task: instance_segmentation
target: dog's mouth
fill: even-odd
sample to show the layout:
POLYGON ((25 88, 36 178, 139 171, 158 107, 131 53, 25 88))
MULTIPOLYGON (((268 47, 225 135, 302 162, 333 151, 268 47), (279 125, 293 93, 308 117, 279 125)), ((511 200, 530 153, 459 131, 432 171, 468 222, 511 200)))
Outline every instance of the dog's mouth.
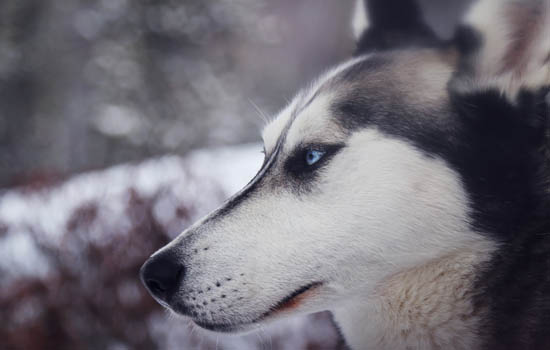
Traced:
POLYGON ((245 330, 254 324, 284 313, 288 313, 297 308, 307 299, 314 295, 316 290, 324 283, 320 282, 314 282, 297 289, 284 298, 259 317, 251 321, 244 323, 218 324, 205 322, 194 320, 195 323, 202 328, 212 331, 228 333, 241 331, 245 330))
POLYGON ((300 306, 303 302, 314 294, 316 289, 322 285, 322 282, 313 282, 298 289, 293 292, 283 299, 261 317, 263 319, 276 314, 292 311, 294 309, 300 306))

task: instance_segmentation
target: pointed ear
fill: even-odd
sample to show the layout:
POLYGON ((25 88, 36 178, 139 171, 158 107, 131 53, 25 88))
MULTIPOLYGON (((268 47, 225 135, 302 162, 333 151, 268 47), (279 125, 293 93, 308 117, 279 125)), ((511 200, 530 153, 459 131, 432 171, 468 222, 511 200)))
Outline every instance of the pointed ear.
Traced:
POLYGON ((405 47, 417 46, 424 47, 437 45, 440 41, 432 30, 424 21, 420 8, 415 0, 356 0, 355 11, 353 21, 353 27, 357 42, 356 55, 370 52, 376 50, 386 50, 405 47))
POLYGON ((550 0, 477 0, 470 9, 456 35, 456 40, 458 44, 461 64, 451 86, 461 92, 473 92, 481 90, 496 89, 514 101, 522 90, 532 91, 536 92, 543 88, 550 86, 550 0))

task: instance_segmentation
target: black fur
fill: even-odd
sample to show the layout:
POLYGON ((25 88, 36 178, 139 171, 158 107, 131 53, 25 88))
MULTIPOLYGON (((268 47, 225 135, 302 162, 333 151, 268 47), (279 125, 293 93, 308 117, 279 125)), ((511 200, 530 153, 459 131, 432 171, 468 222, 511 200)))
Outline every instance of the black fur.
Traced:
POLYGON ((550 312, 550 229, 547 224, 533 230, 527 231, 521 231, 506 241, 494 255, 479 277, 475 287, 479 293, 475 301, 479 309, 488 309, 488 316, 480 326, 479 332, 484 340, 484 348, 508 350, 517 349, 550 349, 550 334, 549 330, 550 312))
POLYGON ((460 25, 456 31, 452 43, 457 50, 460 58, 453 82, 459 82, 463 79, 473 78, 475 74, 476 54, 483 46, 484 44, 483 36, 476 30, 470 26, 464 25, 460 25))
POLYGON ((424 23, 420 9, 415 0, 364 0, 368 14, 370 25, 364 32, 358 40, 355 55, 358 55, 373 51, 394 49, 395 48, 426 46, 436 46, 440 44, 440 41, 432 30, 424 23))
POLYGON ((462 95, 452 94, 452 101, 460 119, 462 129, 460 153, 451 154, 451 161, 461 173, 475 210, 474 215, 477 230, 491 233, 499 240, 508 240, 540 220, 547 220, 549 212, 543 213, 548 207, 548 193, 542 186, 542 177, 548 170, 541 148, 545 146, 545 135, 548 111, 541 107, 541 94, 523 92, 517 106, 511 103, 497 91, 488 91, 462 95))
POLYGON ((469 26, 462 25, 458 27, 456 31, 454 36, 453 41, 457 49, 460 53, 461 57, 468 57, 473 54, 481 48, 483 44, 483 40, 481 35, 476 30, 469 26))
POLYGON ((478 206, 495 203, 486 197, 491 190, 501 194, 504 201, 492 211, 481 212, 482 208, 478 208, 478 220, 493 228, 492 235, 503 243, 501 248, 497 251, 478 278, 477 287, 479 294, 476 301, 480 307, 488 307, 488 317, 482 327, 482 332, 486 337, 486 349, 550 349, 550 334, 548 330, 550 319, 550 190, 548 183, 550 176, 550 159, 546 156, 550 145, 547 138, 549 127, 549 108, 544 102, 545 89, 537 93, 522 92, 517 106, 513 107, 502 103, 497 106, 483 105, 484 109, 477 110, 472 116, 488 116, 496 122, 503 107, 513 111, 504 117, 521 118, 519 122, 506 123, 499 127, 499 133, 508 137, 500 141, 505 144, 504 155, 492 155, 505 172, 484 192, 480 187, 472 189, 483 192, 477 196, 478 206), (506 155, 510 157, 508 166, 504 164, 506 155))

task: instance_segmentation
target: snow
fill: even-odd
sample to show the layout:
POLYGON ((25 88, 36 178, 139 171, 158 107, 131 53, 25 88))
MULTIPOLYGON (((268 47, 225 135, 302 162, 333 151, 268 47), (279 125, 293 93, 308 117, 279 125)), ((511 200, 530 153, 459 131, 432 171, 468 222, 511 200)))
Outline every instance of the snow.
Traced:
MULTIPOLYGON (((237 191, 255 174, 262 162, 261 147, 258 143, 239 146, 197 151, 184 158, 172 155, 156 158, 137 164, 120 165, 104 170, 91 172, 75 176, 59 186, 34 192, 17 189, 4 192, 0 197, 0 225, 7 227, 7 232, 0 240, 0 266, 8 266, 19 274, 45 276, 49 271, 47 264, 36 248, 30 234, 37 234, 51 242, 61 239, 69 221, 76 209, 90 203, 101 203, 99 210, 101 227, 90 227, 89 239, 99 244, 108 242, 112 232, 121 232, 120 228, 129 226, 128 217, 125 213, 128 192, 131 188, 141 197, 150 197, 162 190, 171 192, 160 198, 155 204, 154 211, 157 220, 169 227, 174 216, 175 202, 192 202, 194 209, 191 219, 192 222, 216 207, 223 198, 237 191)), ((182 228, 180 223, 173 223, 173 227, 166 228, 174 237, 182 228)))
MULTIPOLYGON (((0 198, 0 222, 9 223, 9 233, 26 233, 29 229, 36 228, 48 235, 48 239, 54 239, 62 232, 74 209, 87 203, 99 201, 109 206, 112 217, 121 212, 120 197, 126 195, 128 189, 133 189, 140 195, 146 197, 152 196, 161 189, 176 185, 175 191, 179 197, 199 199, 207 196, 214 186, 227 194, 233 193, 246 184, 259 168, 262 160, 261 146, 254 144, 241 146, 197 151, 183 159, 172 155, 150 160, 137 164, 116 166, 106 170, 91 172, 76 176, 60 186, 37 192, 29 193, 20 189, 5 192, 0 198)), ((199 203, 205 206, 205 210, 200 210, 204 214, 219 201, 213 200, 199 203)))

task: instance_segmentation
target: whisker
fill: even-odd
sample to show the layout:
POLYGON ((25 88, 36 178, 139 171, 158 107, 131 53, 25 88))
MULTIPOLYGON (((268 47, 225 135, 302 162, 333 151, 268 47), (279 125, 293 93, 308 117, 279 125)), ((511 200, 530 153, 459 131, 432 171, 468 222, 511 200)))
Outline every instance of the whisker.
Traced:
POLYGON ((260 325, 260 332, 264 333, 267 337, 269 341, 269 346, 270 350, 273 350, 273 346, 272 337, 265 329, 264 327, 260 325))
POLYGON ((257 113, 257 115, 265 125, 269 123, 269 118, 266 113, 265 114, 255 102, 249 98, 248 99, 249 103, 251 104, 257 113))
POLYGON ((190 338, 192 338, 197 328, 192 321, 189 321, 189 325, 191 329, 189 335, 190 338))
POLYGON ((259 331, 255 332, 254 332, 259 339, 259 344, 260 350, 263 350, 264 348, 264 341, 261 335, 261 332, 259 331))

